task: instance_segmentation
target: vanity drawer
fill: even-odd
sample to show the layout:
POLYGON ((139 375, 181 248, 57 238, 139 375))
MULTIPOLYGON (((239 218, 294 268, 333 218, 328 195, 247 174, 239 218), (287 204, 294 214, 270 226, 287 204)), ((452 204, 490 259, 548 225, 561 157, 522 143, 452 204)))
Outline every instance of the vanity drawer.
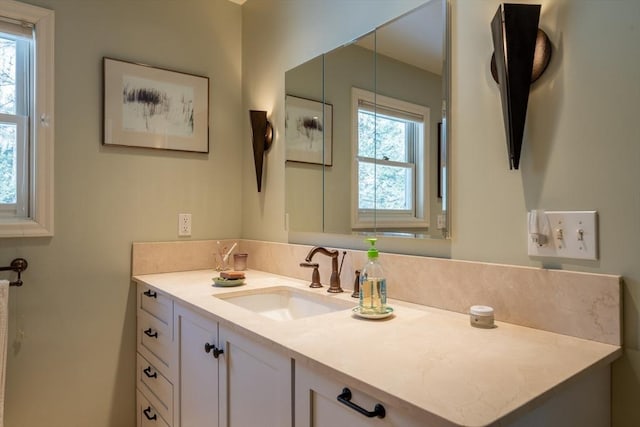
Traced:
POLYGON ((138 389, 137 394, 137 402, 136 423, 138 427, 171 427, 162 417, 157 410, 143 394, 138 389))
POLYGON ((142 391, 155 408, 165 420, 173 420, 173 385, 154 365, 149 362, 142 356, 138 353, 137 358, 137 388, 142 391))
POLYGON ((407 408, 400 408, 374 397, 343 381, 332 377, 326 370, 318 371, 296 364, 295 371, 295 427, 333 427, 338 426, 361 427, 423 427, 432 425, 432 420, 426 419, 420 414, 407 412, 407 408), (371 412, 378 411, 377 404, 384 408, 384 416, 380 418, 376 416, 367 417, 360 411, 371 412))
MULTIPOLYGON (((170 367, 172 358, 172 346, 173 338, 172 323, 166 324, 155 317, 150 315, 144 311, 139 311, 137 319, 137 329, 138 349, 143 355, 157 364, 159 361, 163 366, 157 366, 161 369, 170 367), (150 353, 154 358, 149 358, 146 353, 150 353)), ((170 372, 168 369, 164 372, 170 372)))
POLYGON ((173 302, 165 295, 143 284, 138 284, 138 309, 143 311, 155 317, 167 325, 171 323, 173 316, 173 302))

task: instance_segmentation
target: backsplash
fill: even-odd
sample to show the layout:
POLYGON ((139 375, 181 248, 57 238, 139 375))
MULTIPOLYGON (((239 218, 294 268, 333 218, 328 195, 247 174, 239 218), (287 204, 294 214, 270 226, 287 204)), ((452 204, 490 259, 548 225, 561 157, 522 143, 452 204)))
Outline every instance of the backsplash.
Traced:
MULTIPOLYGON (((380 260, 387 276, 388 297, 466 314, 471 305, 489 305, 494 308, 496 320, 615 345, 621 345, 621 285, 622 277, 618 276, 444 259, 405 255, 381 253, 380 260)), ((214 269, 217 240, 168 242, 134 243, 132 251, 132 275, 204 269, 214 269)), ((237 241, 238 246, 234 253, 248 252, 248 268, 310 281, 312 270, 298 266, 313 246, 249 240, 225 240, 220 243, 229 247, 237 241)), ((346 253, 341 274, 342 288, 352 290, 356 269, 362 268, 366 261, 366 251, 348 249, 346 253)), ((317 255, 313 260, 320 264, 321 282, 327 286, 331 271, 329 258, 317 255)))

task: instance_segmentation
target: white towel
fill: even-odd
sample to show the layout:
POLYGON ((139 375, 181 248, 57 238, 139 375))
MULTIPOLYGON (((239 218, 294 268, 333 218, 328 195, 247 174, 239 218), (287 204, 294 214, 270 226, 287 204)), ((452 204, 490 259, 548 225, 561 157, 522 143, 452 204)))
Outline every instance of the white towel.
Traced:
POLYGON ((6 367, 8 324, 8 310, 9 288, 9 281, 5 280, 0 280, 0 427, 3 427, 4 423, 4 411, 6 367))

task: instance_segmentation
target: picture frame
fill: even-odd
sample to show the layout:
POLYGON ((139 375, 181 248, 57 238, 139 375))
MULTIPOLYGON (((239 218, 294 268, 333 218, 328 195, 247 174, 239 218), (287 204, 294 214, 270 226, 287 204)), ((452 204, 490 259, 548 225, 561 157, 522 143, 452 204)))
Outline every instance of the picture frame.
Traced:
POLYGON ((287 95, 285 101, 285 119, 286 161, 332 166, 333 105, 295 96, 287 95))
POLYGON ((189 152, 209 153, 209 77, 201 76, 105 57, 103 61, 103 145, 138 147, 189 152))

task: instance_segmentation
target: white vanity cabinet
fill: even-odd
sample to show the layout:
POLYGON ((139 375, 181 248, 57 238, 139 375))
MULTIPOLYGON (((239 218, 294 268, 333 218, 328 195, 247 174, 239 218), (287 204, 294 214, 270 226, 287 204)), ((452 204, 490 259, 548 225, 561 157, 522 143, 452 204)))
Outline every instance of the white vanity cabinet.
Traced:
MULTIPOLYGON (((295 371, 295 427, 428 427, 435 423, 419 413, 409 414, 406 408, 395 407, 381 400, 374 398, 344 382, 332 378, 324 371, 320 372, 297 363, 295 371), (339 401, 338 397, 343 393, 346 387, 351 393, 350 403, 359 406, 366 412, 373 412, 377 405, 383 405, 385 412, 384 418, 373 416, 369 418, 351 407, 339 401)), ((511 427, 566 426, 594 427, 610 427, 610 370, 609 366, 604 366, 564 387, 541 405, 500 422, 500 426, 511 427)))
MULTIPOLYGON (((470 328, 466 316, 434 310, 418 310, 398 304, 392 322, 364 322, 339 312, 291 321, 276 322, 212 296, 233 291, 211 288, 209 271, 151 276, 139 281, 137 292, 137 427, 451 427, 467 425, 498 425, 509 427, 561 426, 610 427, 610 363, 618 357, 621 347, 503 323, 491 330, 470 328), (378 375, 375 371, 376 360, 359 360, 361 345, 387 332, 385 363, 391 376, 378 375), (384 417, 377 417, 376 406, 384 407, 384 417), (422 349, 430 343, 437 343, 437 348, 422 349), (496 350, 483 347, 490 341, 496 350), (331 339, 331 348, 326 348, 327 339, 331 339), (359 363, 371 364, 365 370, 359 363)), ((272 286, 274 282, 256 274, 253 285, 272 286)))
POLYGON ((292 362, 290 358, 240 334, 236 333, 221 325, 219 329, 220 342, 224 349, 224 359, 220 372, 220 402, 226 402, 220 405, 222 427, 238 427, 255 426, 292 427, 292 362))
POLYGON ((179 366, 178 372, 180 396, 179 401, 179 427, 235 427, 258 426, 292 427, 291 394, 291 360, 278 353, 180 305, 176 303, 175 314, 175 326, 178 332, 179 366))
POLYGON ((143 284, 137 284, 137 363, 136 376, 137 398, 137 426, 153 426, 170 427, 174 425, 175 389, 175 364, 176 356, 174 342, 173 315, 173 300, 166 295, 143 284))
POLYGON ((175 326, 178 332, 177 336, 179 355, 178 381, 180 393, 178 407, 179 418, 178 427, 219 427, 219 366, 223 349, 218 344, 218 326, 217 322, 196 314, 176 303, 175 316, 175 326))
POLYGON ((409 415, 404 411, 378 399, 372 397, 350 385, 302 365, 298 364, 295 370, 295 427, 424 427, 430 425, 425 421, 409 415), (383 418, 372 414, 384 412, 383 418), (344 403, 339 401, 338 396, 344 403), (367 412, 369 416, 362 413, 367 412))

